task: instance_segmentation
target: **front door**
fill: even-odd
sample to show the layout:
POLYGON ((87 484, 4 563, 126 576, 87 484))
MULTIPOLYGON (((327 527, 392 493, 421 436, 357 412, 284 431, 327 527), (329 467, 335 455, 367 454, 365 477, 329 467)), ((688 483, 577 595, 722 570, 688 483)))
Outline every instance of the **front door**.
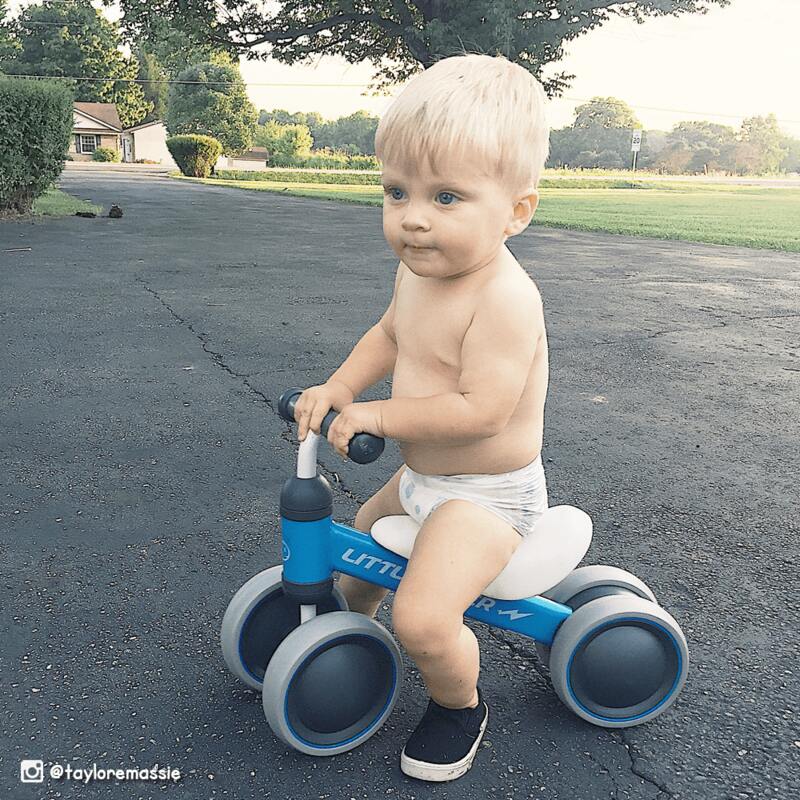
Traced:
POLYGON ((131 162, 133 160, 132 155, 132 140, 128 137, 123 137, 123 161, 127 162, 131 162))

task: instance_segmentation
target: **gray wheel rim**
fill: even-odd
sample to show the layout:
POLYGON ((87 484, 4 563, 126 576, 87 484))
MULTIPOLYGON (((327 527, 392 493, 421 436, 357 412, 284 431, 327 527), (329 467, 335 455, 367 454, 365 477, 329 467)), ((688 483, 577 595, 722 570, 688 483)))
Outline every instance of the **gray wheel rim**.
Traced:
MULTIPOLYGON (((327 756, 343 753, 360 745, 377 732, 391 713, 399 694, 403 672, 401 653, 393 637, 380 623, 362 614, 342 610, 315 617, 294 630, 281 644, 275 652, 266 670, 262 694, 264 712, 271 729, 279 739, 296 750, 310 755, 327 756), (287 719, 288 693, 294 679, 318 653, 332 649, 339 642, 350 642, 361 637, 373 644, 386 657, 391 673, 386 679, 389 689, 375 698, 376 712, 372 712, 344 735, 334 732, 328 734, 332 741, 326 744, 308 741, 287 719)), ((346 691, 346 687, 328 686, 328 690, 336 697, 336 692, 346 691)), ((349 677, 354 683, 360 679, 357 673, 349 677)))
MULTIPOLYGON (((223 617, 220 636, 223 656, 230 672, 247 686, 257 691, 261 690, 262 682, 248 670, 241 658, 240 645, 242 630, 251 612, 266 596, 282 587, 283 564, 279 564, 261 571, 247 581, 234 595, 228 605, 223 617)), ((348 609, 347 601, 338 586, 334 583, 333 596, 342 610, 348 609)))
POLYGON ((558 629, 550 653, 550 671, 554 689, 564 704, 580 717, 600 727, 619 728, 642 724, 660 715, 674 703, 684 686, 688 670, 689 656, 685 638, 678 624, 668 612, 656 604, 638 597, 617 595, 599 598, 577 609, 558 629), (626 709, 608 709, 608 716, 581 703, 573 690, 570 673, 573 654, 577 652, 594 636, 623 621, 627 623, 625 627, 642 627, 668 642, 674 650, 676 669, 666 671, 662 682, 652 696, 626 709))
MULTIPOLYGON (((638 578, 630 573, 617 567, 602 565, 590 565, 575 569, 565 578, 555 586, 543 593, 542 596, 559 603, 566 604, 575 596, 586 590, 602 586, 612 586, 625 589, 652 602, 657 602, 655 596, 646 584, 638 578)), ((549 666, 550 652, 550 647, 540 642, 535 642, 535 647, 538 657, 545 666, 549 666)))
POLYGON ((637 595, 654 603, 657 602, 655 596, 648 586, 640 579, 634 575, 620 568, 604 565, 591 565, 575 569, 560 582, 546 592, 541 595, 558 603, 566 604, 572 598, 584 591, 600 586, 610 586, 624 588, 637 595))

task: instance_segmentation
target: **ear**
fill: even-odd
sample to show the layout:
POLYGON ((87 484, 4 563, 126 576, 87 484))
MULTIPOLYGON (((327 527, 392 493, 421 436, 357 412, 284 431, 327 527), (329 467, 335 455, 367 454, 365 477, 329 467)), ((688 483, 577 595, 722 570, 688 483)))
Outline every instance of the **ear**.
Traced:
POLYGON ((526 189, 519 195, 514 204, 512 216, 503 232, 508 236, 513 236, 519 234, 528 227, 538 205, 539 199, 539 192, 532 186, 526 189))

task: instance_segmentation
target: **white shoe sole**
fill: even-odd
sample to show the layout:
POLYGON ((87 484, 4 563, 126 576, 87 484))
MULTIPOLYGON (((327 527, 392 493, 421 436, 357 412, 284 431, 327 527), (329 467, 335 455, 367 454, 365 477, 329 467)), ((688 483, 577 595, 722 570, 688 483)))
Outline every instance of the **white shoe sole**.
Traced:
POLYGON ((470 769, 484 734, 488 721, 488 707, 478 735, 472 747, 467 755, 459 761, 451 764, 438 764, 419 761, 407 756, 404 747, 401 753, 401 771, 408 776, 427 781, 448 781, 460 777, 470 769))

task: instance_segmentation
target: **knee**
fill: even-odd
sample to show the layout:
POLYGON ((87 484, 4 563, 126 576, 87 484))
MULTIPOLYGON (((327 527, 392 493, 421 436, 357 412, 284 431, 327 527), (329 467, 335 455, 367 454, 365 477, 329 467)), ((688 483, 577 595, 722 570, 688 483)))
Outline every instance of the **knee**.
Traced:
POLYGON ((449 616, 417 602, 407 601, 400 595, 396 595, 392 608, 392 626, 398 638, 409 653, 440 653, 449 650, 459 634, 463 621, 460 616, 449 616))

